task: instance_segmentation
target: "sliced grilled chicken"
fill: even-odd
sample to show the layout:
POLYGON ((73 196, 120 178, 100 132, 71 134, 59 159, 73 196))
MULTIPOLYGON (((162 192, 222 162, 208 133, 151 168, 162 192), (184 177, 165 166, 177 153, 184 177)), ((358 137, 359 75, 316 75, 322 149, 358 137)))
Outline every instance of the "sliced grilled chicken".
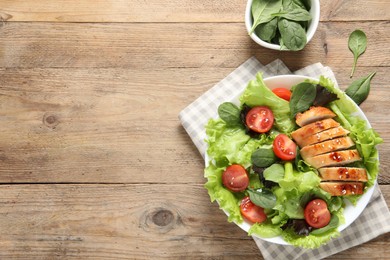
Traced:
POLYGON ((337 151, 319 155, 305 159, 306 162, 312 166, 317 169, 324 167, 333 166, 337 166, 344 165, 361 160, 359 153, 356 149, 351 150, 337 151))
POLYGON ((327 168, 323 168, 319 169, 319 172, 321 177, 323 181, 352 181, 367 182, 367 174, 366 169, 362 168, 346 167, 331 167, 327 168))
POLYGON ((336 115, 334 112, 327 108, 318 106, 319 107, 314 106, 309 108, 310 109, 302 113, 298 113, 296 116, 296 124, 302 127, 311 123, 322 120, 335 117, 336 115))
POLYGON ((292 138, 293 138, 300 147, 307 145, 308 144, 304 144, 305 139, 315 134, 331 128, 338 127, 340 124, 334 120, 330 118, 326 119, 309 124, 302 127, 291 133, 292 138))
POLYGON ((324 190, 329 193, 333 196, 354 195, 356 195, 363 194, 364 184, 365 183, 359 182, 322 182, 321 184, 320 182, 320 187, 324 190))
POLYGON ((300 153, 303 159, 306 160, 306 158, 312 157, 318 155, 323 154, 328 152, 342 150, 350 148, 355 145, 354 141, 349 137, 343 137, 339 138, 333 139, 330 140, 303 147, 300 151, 300 153))
POLYGON ((347 136, 349 133, 349 131, 340 126, 332 128, 331 128, 327 130, 323 131, 307 137, 301 141, 301 144, 297 144, 301 147, 304 147, 310 145, 318 143, 335 138, 338 138, 343 136, 347 136))

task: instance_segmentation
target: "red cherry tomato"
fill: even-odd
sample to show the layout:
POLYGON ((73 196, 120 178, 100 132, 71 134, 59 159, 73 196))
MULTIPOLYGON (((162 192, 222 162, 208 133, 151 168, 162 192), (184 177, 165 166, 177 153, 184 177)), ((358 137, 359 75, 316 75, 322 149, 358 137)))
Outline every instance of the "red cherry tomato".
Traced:
POLYGON ((251 222, 256 223, 260 223, 266 220, 267 217, 265 213, 264 214, 264 209, 258 206, 251 202, 251 201, 248 195, 247 197, 243 198, 243 199, 240 204, 240 211, 243 217, 250 221, 251 222))
POLYGON ((228 189, 233 192, 238 192, 243 191, 248 187, 249 183, 249 177, 245 168, 240 165, 236 164, 235 164, 228 166, 225 170, 222 175, 222 181, 224 186, 228 189))
POLYGON ((279 97, 287 101, 290 101, 291 95, 292 94, 290 90, 285 88, 276 88, 272 90, 273 93, 279 97))
POLYGON ((273 150, 276 156, 281 159, 284 160, 288 161, 294 159, 296 156, 297 145, 286 135, 284 134, 280 134, 274 139, 273 146, 273 150))
POLYGON ((315 228, 320 228, 324 227, 329 224, 331 217, 331 215, 327 207, 327 205, 325 201, 321 199, 314 199, 307 204, 304 211, 304 216, 307 223, 311 226, 315 228))
POLYGON ((261 133, 265 133, 269 131, 272 127, 274 121, 274 117, 272 112, 268 107, 264 106, 256 106, 258 107, 254 107, 247 113, 246 118, 246 124, 248 128, 256 132, 261 133))

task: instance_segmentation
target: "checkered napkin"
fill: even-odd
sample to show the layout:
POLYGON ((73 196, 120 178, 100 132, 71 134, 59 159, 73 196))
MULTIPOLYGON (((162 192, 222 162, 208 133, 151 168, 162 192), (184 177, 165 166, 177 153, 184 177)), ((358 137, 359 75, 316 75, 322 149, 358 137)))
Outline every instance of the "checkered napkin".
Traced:
MULTIPOLYGON (((262 71, 264 78, 276 75, 288 74, 292 74, 291 72, 282 61, 276 60, 264 66, 256 58, 252 57, 236 69, 230 74, 180 112, 179 117, 180 121, 201 154, 204 157, 206 150, 206 145, 205 141, 206 136, 204 127, 210 118, 217 118, 217 106, 233 97, 239 95, 247 85, 250 80, 254 79, 257 72, 262 71)), ((342 232, 340 237, 332 240, 327 244, 317 249, 312 250, 270 243, 256 237, 253 237, 265 260, 272 259, 320 259, 337 253, 365 242, 385 233, 390 232, 390 215, 388 207, 377 184, 370 202, 358 219, 342 232)), ((293 74, 302 75, 318 78, 321 74, 331 79, 337 84, 335 77, 332 71, 329 67, 324 67, 321 63, 317 63, 294 72, 293 74)))

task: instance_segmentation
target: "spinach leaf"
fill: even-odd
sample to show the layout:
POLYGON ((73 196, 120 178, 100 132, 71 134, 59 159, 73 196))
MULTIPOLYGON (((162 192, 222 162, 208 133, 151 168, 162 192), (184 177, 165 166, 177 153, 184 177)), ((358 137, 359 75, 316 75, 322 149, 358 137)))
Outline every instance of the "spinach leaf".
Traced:
POLYGON ((277 22, 278 22, 277 18, 273 18, 270 22, 266 23, 260 24, 255 30, 256 35, 263 40, 269 42, 275 37, 277 29, 277 22))
POLYGON ((283 10, 288 11, 286 10, 290 10, 297 9, 298 8, 307 10, 308 12, 310 10, 311 6, 310 0, 283 0, 283 10), (307 6, 306 2, 309 2, 307 6))
POLYGON ((251 189, 249 187, 248 192, 250 199, 254 204, 263 208, 273 208, 276 204, 276 196, 270 190, 266 189, 261 189, 257 190, 251 189))
POLYGON ((290 50, 296 51, 301 50, 303 49, 307 42, 306 33, 304 29, 299 23, 282 18, 278 21, 278 28, 280 32, 284 45, 290 50))
POLYGON ((354 81, 351 84, 345 91, 345 92, 356 104, 360 105, 368 96, 370 91, 370 87, 371 79, 375 76, 376 72, 373 72, 367 76, 354 81))
POLYGON ((316 97, 316 87, 313 83, 303 82, 293 87, 294 88, 291 97, 290 101, 290 105, 291 117, 295 117, 297 113, 305 111, 310 108, 310 107, 313 103, 316 97))
POLYGON ((322 228, 316 229, 310 232, 310 234, 315 235, 321 235, 325 233, 338 227, 339 223, 339 219, 337 215, 333 214, 335 215, 332 215, 331 219, 328 225, 322 228))
POLYGON ((273 148, 266 149, 268 148, 260 148, 258 149, 252 153, 251 158, 251 163, 258 167, 268 167, 274 163, 275 163, 276 159, 276 157, 272 149, 273 148))
POLYGON ((350 49, 354 56, 354 61, 351 74, 350 77, 352 78, 356 68, 358 57, 364 53, 366 49, 367 43, 367 38, 364 32, 360 30, 355 30, 350 34, 348 44, 349 49, 350 49))
POLYGON ((289 20, 296 21, 307 21, 311 20, 311 16, 309 12, 306 10, 301 8, 297 8, 295 9, 273 14, 271 15, 277 17, 282 17, 289 20))
POLYGON ((234 104, 230 102, 223 102, 218 108, 218 114, 221 119, 226 122, 227 125, 232 126, 239 125, 240 123, 240 109, 234 104))
POLYGON ((279 12, 281 8, 282 4, 282 0, 253 0, 252 4, 251 9, 253 20, 253 25, 249 33, 250 34, 252 34, 257 26, 260 24, 268 22, 272 20, 273 18, 271 14, 279 12))
POLYGON ((301 2, 299 3, 303 4, 304 8, 309 11, 311 8, 311 1, 309 0, 292 0, 295 2, 301 2))
POLYGON ((337 95, 331 92, 324 87, 318 84, 316 87, 316 95, 315 99, 313 103, 314 106, 324 106, 333 101, 338 99, 337 95))
POLYGON ((277 183, 282 179, 284 178, 284 173, 285 173, 283 165, 277 163, 273 164, 262 172, 265 179, 265 180, 272 181, 277 183))

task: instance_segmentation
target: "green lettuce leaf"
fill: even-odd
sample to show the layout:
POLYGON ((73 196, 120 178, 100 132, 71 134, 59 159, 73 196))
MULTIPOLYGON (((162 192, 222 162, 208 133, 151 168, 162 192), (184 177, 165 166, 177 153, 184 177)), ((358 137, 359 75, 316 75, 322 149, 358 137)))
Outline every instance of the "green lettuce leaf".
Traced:
POLYGON ((275 237, 281 235, 283 231, 280 227, 280 225, 275 225, 268 223, 256 223, 255 225, 254 223, 248 231, 248 235, 256 235, 264 238, 268 238, 275 237))
POLYGON ((255 80, 251 80, 248 85, 244 92, 240 98, 241 104, 246 104, 251 107, 256 106, 267 106, 272 110, 274 117, 276 127, 280 132, 285 133, 289 133, 294 130, 295 126, 295 122, 290 118, 290 111, 289 102, 276 96, 265 84, 262 77, 262 73, 258 73, 255 80))
POLYGON ((207 190, 209 195, 212 202, 216 200, 218 201, 220 208, 224 210, 229 213, 228 221, 230 222, 234 221, 240 224, 243 220, 240 212, 239 203, 239 199, 232 193, 228 190, 223 187, 221 179, 222 173, 225 168, 220 168, 216 167, 213 163, 209 163, 211 164, 205 169, 205 176, 208 180, 206 184, 204 185, 207 190))

